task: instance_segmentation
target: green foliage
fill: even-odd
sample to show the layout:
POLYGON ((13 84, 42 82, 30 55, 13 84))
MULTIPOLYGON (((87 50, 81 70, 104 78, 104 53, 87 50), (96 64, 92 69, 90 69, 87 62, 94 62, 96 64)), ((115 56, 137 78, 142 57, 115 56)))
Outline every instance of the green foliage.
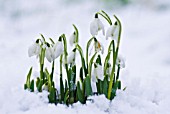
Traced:
POLYGON ((85 97, 82 90, 81 90, 80 86, 80 82, 78 80, 77 85, 77 91, 78 101, 80 101, 83 105, 85 102, 85 97))
POLYGON ((32 72, 32 66, 29 71, 27 76, 26 83, 25 82, 24 87, 25 91, 27 89, 31 91, 32 92, 34 92, 34 80, 32 80, 30 81, 31 76, 32 72))
POLYGON ((87 97, 93 94, 92 91, 91 83, 91 79, 89 75, 87 75, 84 81, 85 85, 85 92, 87 96, 87 97))
MULTIPOLYGON (((55 104, 59 103, 69 105, 79 101, 83 104, 85 104, 88 97, 97 93, 97 95, 104 94, 108 99, 112 100, 116 95, 116 91, 121 88, 121 82, 119 79, 120 73, 120 69, 121 69, 120 65, 116 65, 116 61, 118 57, 118 53, 119 49, 121 33, 121 24, 119 19, 115 16, 114 16, 119 27, 118 36, 117 40, 112 39, 110 42, 106 56, 104 60, 105 61, 102 61, 103 55, 100 54, 100 51, 94 46, 97 42, 97 48, 101 48, 101 45, 97 38, 93 36, 93 37, 89 39, 87 43, 86 48, 85 57, 82 47, 78 44, 79 38, 79 32, 76 26, 74 25, 73 25, 75 37, 74 46, 73 48, 76 53, 77 50, 80 56, 81 62, 80 69, 76 63, 68 63, 69 57, 68 59, 67 43, 67 39, 65 35, 66 34, 62 34, 57 41, 61 41, 64 47, 63 49, 64 51, 60 56, 59 63, 60 61, 60 65, 55 65, 55 61, 53 60, 51 64, 51 70, 47 70, 49 69, 47 68, 44 69, 45 65, 45 60, 47 48, 44 48, 44 45, 50 45, 49 47, 55 45, 55 41, 51 38, 48 39, 51 41, 51 45, 47 41, 46 43, 46 38, 41 34, 42 39, 37 39, 41 41, 41 42, 40 46, 41 50, 38 56, 39 56, 40 73, 35 82, 36 82, 36 89, 40 92, 45 91, 45 90, 49 92, 48 99, 49 99, 49 103, 53 103, 55 104), (60 91, 59 94, 55 86, 54 82, 55 82, 54 78, 55 72, 54 74, 55 66, 58 66, 55 68, 59 68, 60 72, 60 88, 59 86, 60 91), (94 77, 92 71, 98 68, 97 64, 103 67, 103 69, 104 73, 94 77), (92 44, 93 46, 91 47, 95 47, 95 50, 92 56, 89 56, 89 49, 92 44), (97 92, 93 92, 91 84, 96 83, 97 92), (63 78, 63 71, 64 71, 66 75, 66 79, 64 81, 63 78), (96 78, 97 82, 92 82, 92 78, 96 78), (76 76, 77 76, 81 79, 78 81, 76 81, 76 76), (111 68, 111 72, 107 71, 111 68), (76 71, 79 70, 79 71, 77 75, 76 71), (98 78, 103 76, 103 79, 98 78), (112 61, 112 64, 109 62, 112 61), (95 66, 95 68, 92 67, 95 66), (114 42, 117 41, 116 43, 114 42), (50 73, 48 72, 51 71, 50 73)), ((24 89, 29 89, 32 93, 34 90, 34 82, 33 78, 31 81, 32 68, 31 66, 27 76, 26 82, 24 85, 24 89)), ((108 23, 110 25, 112 25, 112 21, 108 14, 103 11, 99 11, 94 15, 99 15, 105 19, 108 23)), ((76 57, 73 57, 74 61, 76 61, 76 57)))

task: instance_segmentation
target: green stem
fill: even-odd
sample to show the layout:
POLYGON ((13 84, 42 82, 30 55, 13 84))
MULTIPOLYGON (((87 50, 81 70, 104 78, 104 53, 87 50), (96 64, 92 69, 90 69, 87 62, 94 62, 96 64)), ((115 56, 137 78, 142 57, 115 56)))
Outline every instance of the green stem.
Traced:
POLYGON ((91 79, 91 77, 92 66, 95 56, 97 55, 97 51, 92 57, 89 63, 88 73, 91 79))
MULTIPOLYGON (((114 40, 112 40, 110 44, 108 49, 108 53, 105 59, 104 66, 104 77, 106 74, 107 70, 107 66, 108 62, 110 59, 110 55, 112 50, 111 49, 112 46, 114 42, 114 40)), ((113 48, 114 48, 114 47, 113 46, 113 48)))
POLYGON ((110 23, 111 26, 112 24, 112 22, 110 18, 107 13, 102 10, 101 11, 108 19, 110 23))
POLYGON ((43 69, 43 64, 40 63, 40 77, 43 81, 44 84, 44 80, 43 69))
POLYGON ((41 48, 40 59, 40 77, 43 81, 43 84, 45 79, 43 78, 45 78, 44 75, 43 71, 44 63, 45 53, 45 49, 41 48))
POLYGON ((63 54, 60 56, 60 76, 62 76, 62 66, 63 54))
POLYGON ((119 64, 118 66, 116 79, 117 81, 119 78, 120 68, 119 64))
POLYGON ((46 42, 45 37, 41 34, 40 34, 43 40, 43 42, 46 42))
POLYGON ((67 75, 68 77, 68 70, 67 57, 68 56, 67 49, 67 43, 66 39, 65 34, 61 35, 62 39, 63 37, 64 47, 64 58, 65 56, 64 60, 65 58, 65 64, 64 62, 65 66, 65 67, 67 75))
POLYGON ((52 69, 51 73, 50 77, 51 75, 51 83, 53 80, 54 69, 54 65, 55 61, 53 61, 52 65, 52 69))
POLYGON ((94 38, 93 36, 87 43, 86 50, 86 65, 88 70, 88 58, 89 54, 88 56, 89 52, 89 48, 91 43, 94 38))
POLYGON ((120 20, 114 15, 114 16, 116 19, 118 23, 119 27, 119 31, 117 45, 116 51, 114 55, 113 62, 113 66, 110 78, 110 81, 108 91, 108 99, 112 98, 111 97, 111 94, 113 82, 114 75, 115 69, 116 60, 118 55, 119 48, 121 35, 122 28, 120 20))
POLYGON ((81 58, 82 66, 83 69, 86 77, 87 74, 87 69, 85 63, 83 52, 82 48, 81 48, 77 43, 76 48, 79 52, 81 58))
POLYGON ((106 19, 109 24, 112 25, 112 21, 109 19, 111 18, 109 18, 103 14, 99 12, 96 13, 102 16, 102 17, 106 19))

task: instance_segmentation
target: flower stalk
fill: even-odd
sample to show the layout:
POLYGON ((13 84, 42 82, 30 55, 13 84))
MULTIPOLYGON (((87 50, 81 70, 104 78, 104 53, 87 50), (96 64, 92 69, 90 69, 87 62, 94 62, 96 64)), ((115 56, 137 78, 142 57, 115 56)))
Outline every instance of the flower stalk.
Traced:
MULTIPOLYGON (((113 58, 113 66, 110 78, 110 81, 108 91, 108 99, 111 99, 111 95, 112 87, 115 75, 115 67, 116 61, 118 54, 120 42, 121 37, 122 27, 120 20, 114 15, 114 16, 116 19, 118 23, 119 27, 119 31, 117 45, 115 54, 112 55, 114 55, 113 58)), ((114 51, 113 52, 114 54, 114 51)))

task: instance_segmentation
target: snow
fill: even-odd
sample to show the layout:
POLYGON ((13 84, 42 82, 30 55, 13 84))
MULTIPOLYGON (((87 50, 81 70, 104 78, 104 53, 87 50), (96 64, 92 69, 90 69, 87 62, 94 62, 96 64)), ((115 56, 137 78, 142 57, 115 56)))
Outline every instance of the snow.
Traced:
MULTIPOLYGON (((169 73, 170 65, 170 49, 169 45, 170 41, 170 21, 170 2, 167 0, 163 3, 161 0, 157 0, 154 4, 140 5, 136 3, 135 5, 130 5, 123 8, 113 9, 115 8, 110 9, 100 3, 86 1, 82 2, 65 4, 66 2, 51 0, 51 1, 33 0, 27 1, 17 0, 13 1, 7 0, 0 0, 0 69, 0 114, 39 114, 37 113, 45 114, 49 113, 52 114, 60 113, 75 114, 95 114, 93 113, 102 114, 169 114, 170 110, 170 100, 169 96, 170 92, 170 71, 169 73), (83 105, 78 102, 69 107, 59 104, 56 106, 52 104, 48 104, 47 92, 39 93, 33 93, 23 90, 23 85, 25 81, 26 74, 32 65, 34 68, 34 76, 36 77, 38 66, 36 58, 28 58, 28 48, 39 35, 40 32, 46 37, 51 37, 57 40, 59 35, 63 33, 68 37, 74 30, 72 26, 73 22, 78 27, 80 34, 80 43, 85 47, 84 43, 85 39, 90 38, 90 22, 92 21, 94 12, 99 10, 103 9, 111 15, 114 13, 122 20, 123 29, 123 33, 120 51, 121 55, 125 56, 126 60, 126 68, 121 70, 120 77, 124 87, 128 88, 124 91, 118 91, 117 95, 112 102, 108 101, 103 95, 89 97, 90 100, 84 105, 83 105), (160 10, 160 5, 166 7, 160 10)), ((107 42, 103 36, 100 42, 104 44, 107 42)), ((155 0, 150 0, 151 4, 155 0)), ((141 3, 146 3, 146 0, 145 0, 141 3)), ((58 78, 56 75, 56 81, 58 78)))

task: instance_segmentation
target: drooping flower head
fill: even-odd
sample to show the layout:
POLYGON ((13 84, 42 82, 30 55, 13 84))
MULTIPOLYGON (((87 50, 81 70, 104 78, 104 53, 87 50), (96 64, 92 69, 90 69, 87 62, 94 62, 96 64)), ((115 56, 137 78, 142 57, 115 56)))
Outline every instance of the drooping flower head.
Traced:
POLYGON ((100 79, 102 82, 104 80, 103 69, 102 65, 98 64, 99 63, 94 63, 94 68, 92 74, 92 81, 95 82, 99 82, 96 80, 100 79))
POLYGON ((116 21, 114 25, 111 25, 108 29, 106 33, 106 39, 107 41, 109 37, 113 40, 117 40, 118 36, 119 29, 117 21, 116 21))
POLYGON ((61 40, 59 40, 54 44, 50 45, 49 43, 46 43, 47 46, 45 55, 48 61, 51 62, 55 60, 57 58, 63 53, 64 49, 64 47, 61 40))
POLYGON ((104 46, 95 38, 94 37, 94 42, 90 50, 89 56, 90 55, 91 55, 93 51, 94 48, 94 52, 98 52, 96 53, 101 52, 102 55, 104 52, 104 46))
POLYGON ((105 35, 105 31, 103 23, 102 23, 98 17, 98 14, 95 14, 95 19, 91 22, 90 27, 90 32, 92 36, 96 36, 101 29, 103 33, 103 35, 105 35))
POLYGON ((94 40, 95 52, 100 52, 100 50, 103 55, 104 51, 104 46, 95 38, 94 40))
POLYGON ((67 64, 71 64, 74 65, 75 64, 76 52, 76 48, 72 50, 68 55, 68 57, 67 64))
POLYGON ((37 39, 35 43, 34 43, 29 47, 28 52, 29 57, 34 56, 39 56, 41 48, 40 49, 39 39, 37 39))
POLYGON ((116 64, 119 66, 117 67, 124 68, 125 68, 125 61, 123 57, 119 55, 116 61, 116 64))
POLYGON ((76 34, 77 33, 73 32, 69 39, 69 42, 71 46, 72 46, 77 43, 76 40, 76 34))

